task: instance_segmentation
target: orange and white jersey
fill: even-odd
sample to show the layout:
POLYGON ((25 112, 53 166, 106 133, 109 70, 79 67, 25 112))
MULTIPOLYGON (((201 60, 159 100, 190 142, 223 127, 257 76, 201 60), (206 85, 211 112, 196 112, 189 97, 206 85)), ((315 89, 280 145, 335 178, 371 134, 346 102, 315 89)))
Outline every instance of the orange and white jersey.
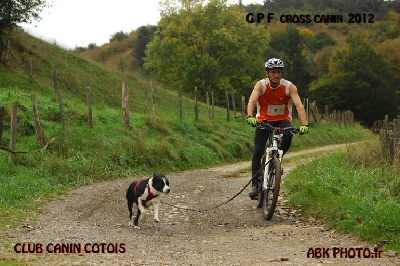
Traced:
POLYGON ((292 121, 292 108, 293 104, 292 100, 290 96, 289 89, 291 82, 287 80, 283 79, 280 80, 280 85, 275 88, 271 88, 269 78, 260 80, 262 84, 262 90, 261 94, 258 98, 257 103, 257 113, 256 115, 258 122, 263 122, 261 121, 266 120, 269 122, 274 122, 284 120, 292 121))

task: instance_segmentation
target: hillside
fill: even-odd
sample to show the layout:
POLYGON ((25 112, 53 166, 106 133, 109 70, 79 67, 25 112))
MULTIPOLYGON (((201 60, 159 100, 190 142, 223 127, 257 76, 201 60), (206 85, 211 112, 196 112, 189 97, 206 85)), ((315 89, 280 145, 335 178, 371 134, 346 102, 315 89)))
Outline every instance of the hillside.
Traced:
MULTIPOLYGON (((94 126, 97 131, 103 129, 98 123, 109 124, 117 130, 122 124, 122 116, 121 107, 122 95, 121 90, 123 81, 127 80, 129 92, 129 103, 131 115, 132 130, 149 137, 144 129, 140 129, 144 121, 152 135, 160 131, 169 137, 173 137, 174 130, 186 130, 186 123, 192 124, 194 117, 194 101, 183 96, 182 107, 183 119, 181 123, 177 117, 178 111, 178 96, 176 92, 163 89, 155 83, 155 105, 156 119, 152 119, 152 100, 150 80, 137 73, 126 74, 85 58, 70 51, 64 50, 53 44, 49 44, 20 31, 15 31, 11 46, 11 54, 8 65, 0 68, 1 102, 5 104, 8 111, 11 104, 16 103, 22 107, 22 113, 19 113, 20 119, 29 119, 33 115, 29 113, 30 105, 30 94, 37 94, 40 112, 44 124, 50 123, 48 131, 56 131, 59 122, 58 105, 53 83, 54 70, 57 70, 57 85, 61 90, 66 111, 67 123, 76 126, 81 126, 87 117, 86 96, 88 86, 93 100, 94 126), (32 62, 32 75, 28 74, 29 62, 32 62), (175 129, 165 128, 167 123, 172 125, 175 129), (147 99, 145 97, 147 89, 147 99)), ((203 124, 208 118, 206 104, 199 103, 200 122, 195 125, 189 125, 203 131, 207 130, 203 124)), ((219 108, 215 108, 215 120, 226 120, 226 110, 219 108)), ((225 134, 221 132, 218 138, 223 138, 225 134)), ((32 127, 33 121, 25 122, 32 127)), ((9 111, 5 123, 9 122, 9 111)), ((224 124, 220 130, 225 131, 224 124)), ((7 134, 3 134, 7 140, 7 134)))
POLYGON ((130 73, 134 72, 137 68, 135 60, 132 55, 133 51, 133 44, 137 37, 137 32, 133 31, 126 38, 121 40, 122 41, 115 40, 109 43, 105 44, 100 47, 96 47, 92 49, 76 49, 75 52, 80 55, 91 60, 98 62, 104 65, 109 68, 115 69, 126 73, 130 72, 130 73))
POLYGON ((16 31, 11 41, 11 53, 8 66, 0 65, 0 106, 4 107, 4 118, 1 127, 1 146, 10 147, 11 105, 17 105, 17 130, 15 151, 27 152, 16 155, 13 164, 8 164, 9 152, 0 150, 1 216, 6 218, 1 220, 0 227, 20 222, 28 213, 23 214, 17 209, 35 210, 40 203, 35 199, 44 198, 67 191, 73 187, 109 179, 148 174, 155 172, 169 172, 201 167, 250 157, 252 147, 251 128, 243 126, 243 122, 226 122, 226 110, 216 107, 214 120, 209 120, 206 104, 199 103, 199 121, 194 122, 194 101, 184 96, 182 102, 182 122, 179 118, 178 99, 176 92, 166 90, 155 83, 155 117, 152 111, 152 99, 150 91, 150 81, 137 74, 128 75, 114 70, 26 34, 21 31, 16 31), (32 93, 36 95, 39 114, 47 147, 42 147, 36 142, 35 128, 31 98, 32 93), (121 94, 122 82, 128 80, 129 96, 130 128, 124 128, 122 120, 121 94), (57 86, 61 89, 66 121, 66 135, 63 134, 58 100, 53 83, 53 70, 57 68, 57 86), (88 85, 92 96, 93 129, 88 124, 88 108, 86 104, 86 93, 88 85), (30 61, 32 61, 32 77, 27 71, 30 61), (149 91, 146 101, 145 94, 146 87, 149 91), (29 188, 21 191, 20 187, 29 188))
MULTIPOLYGON (((57 70, 58 80, 58 85, 64 93, 77 96, 82 100, 85 99, 85 90, 89 85, 93 93, 97 95, 99 100, 111 106, 120 106, 120 95, 115 95, 114 101, 110 95, 114 94, 126 78, 131 85, 133 91, 136 95, 144 85, 143 80, 131 75, 124 74, 118 71, 113 70, 93 61, 75 55, 71 52, 63 49, 54 44, 50 44, 25 33, 20 30, 15 30, 11 42, 11 53, 7 67, 2 70, 11 72, 29 78, 30 63, 33 70, 30 80, 36 84, 36 86, 30 86, 30 90, 49 91, 54 86, 53 77, 54 70, 57 70)), ((13 85, 11 81, 3 81, 2 86, 13 85)))
MULTIPOLYGON (((176 89, 167 89, 157 82, 152 86, 149 78, 136 68, 131 49, 136 36, 134 32, 121 42, 115 41, 87 51, 69 51, 16 30, 11 38, 10 53, 7 65, 0 64, 0 107, 4 107, 4 115, 0 129, 0 145, 9 149, 11 144, 12 106, 17 106, 17 130, 15 151, 23 152, 15 154, 13 162, 9 163, 10 155, 8 151, 0 150, 0 217, 0 228, 10 228, 32 224, 44 205, 58 194, 64 194, 75 188, 114 179, 134 179, 159 172, 168 174, 183 173, 191 169, 203 169, 220 165, 223 173, 226 165, 239 161, 249 161, 252 155, 254 129, 247 125, 239 114, 230 113, 231 120, 227 122, 227 112, 223 105, 225 98, 216 100, 214 117, 210 119, 208 107, 203 96, 199 98, 199 119, 195 120, 194 95, 189 88, 182 100, 182 120, 179 116, 179 101, 176 89), (36 138, 31 97, 35 93, 46 146, 39 145, 36 138), (130 128, 123 127, 122 94, 122 83, 128 81, 130 128), (65 114, 66 133, 62 128, 62 120, 56 88, 60 88, 65 114), (93 128, 88 123, 89 114, 87 100, 87 93, 91 96, 93 120, 93 128), (55 72, 57 79, 54 83, 55 72), (153 98, 152 87, 155 93, 153 98)), ((381 162, 379 144, 375 135, 358 124, 352 125, 337 124, 323 120, 319 124, 310 119, 310 134, 303 136, 294 136, 290 152, 331 144, 355 142, 374 140, 375 145, 371 147, 370 142, 363 142, 363 150, 359 152, 370 160, 356 159, 349 149, 339 157, 322 157, 328 168, 304 165, 305 170, 316 170, 311 174, 298 174, 294 179, 307 187, 300 189, 310 196, 308 185, 312 176, 317 180, 325 178, 330 186, 331 176, 324 173, 336 174, 339 181, 345 172, 358 177, 371 176, 371 169, 363 163, 381 162)), ((346 45, 346 38, 355 31, 371 43, 398 74, 398 37, 388 38, 385 34, 396 32, 399 15, 390 13, 386 21, 378 22, 374 25, 318 24, 299 27, 300 36, 313 36, 318 32, 326 32, 335 39, 336 43, 313 54, 305 47, 303 51, 317 76, 321 76, 330 69, 329 60, 334 51, 343 49, 346 45)), ((387 180, 387 184, 381 182, 382 191, 394 195, 397 205, 399 192, 398 179, 393 178, 398 171, 382 164, 382 169, 375 170, 379 177, 374 177, 375 181, 387 180)), ((271 35, 281 32, 285 24, 271 24, 271 35)), ((319 198, 327 193, 318 193, 318 199, 311 199, 306 205, 320 204, 319 198)), ((0 230, 0 245, 3 245, 5 231, 0 230)), ((354 222, 353 216, 347 215, 337 219, 348 218, 350 222, 354 222)), ((343 188, 337 187, 332 192, 347 192, 343 188)), ((376 210, 364 216, 375 218, 376 210)), ((358 182, 354 187, 354 191, 360 191, 358 182)), ((377 192, 365 189, 376 197, 377 192)), ((123 195, 118 190, 117 195, 123 200, 123 195)), ((244 92, 252 86, 243 86, 244 92)), ((300 123, 295 118, 294 127, 300 123)), ((301 161, 289 159, 288 163, 301 161)), ((310 158, 303 155, 304 162, 310 158)), ((185 183, 189 189, 194 185, 185 183)), ((358 217, 357 212, 349 211, 358 217)), ((222 179, 228 180, 224 173, 222 179)), ((365 188, 371 186, 367 181, 365 188)), ((379 236, 386 233, 385 228, 379 236)), ((170 181, 178 185, 177 180, 170 181)))
MULTIPOLYGON (((203 168, 250 159, 253 146, 253 130, 239 118, 227 121, 225 108, 215 107, 214 119, 209 119, 207 105, 199 102, 199 121, 194 120, 194 102, 191 98, 183 97, 183 120, 179 120, 178 99, 176 91, 167 90, 155 83, 155 118, 152 112, 150 86, 150 81, 136 72, 126 74, 93 61, 74 52, 64 50, 55 45, 44 42, 20 31, 16 31, 12 39, 11 54, 8 66, 0 65, 0 106, 4 106, 5 113, 1 144, 8 148, 10 144, 11 105, 16 104, 18 109, 18 119, 16 149, 27 153, 16 154, 13 165, 8 163, 9 152, 0 151, 0 215, 4 218, 0 222, 0 228, 19 226, 27 221, 33 221, 44 203, 58 194, 62 194, 76 187, 107 180, 148 175, 154 172, 163 172, 168 173, 203 168), (36 140, 31 98, 35 93, 46 142, 50 145, 45 148, 38 145, 36 140), (121 90, 123 80, 128 80, 131 128, 124 128, 122 123, 121 90), (62 133, 59 108, 53 82, 53 69, 57 70, 57 86, 61 89, 66 117, 66 137, 62 133), (88 113, 86 102, 86 90, 89 85, 93 104, 93 129, 87 124, 88 113), (32 60, 32 77, 27 71, 32 60), (147 103, 147 113, 145 93, 148 88, 147 103)), ((311 134, 294 138, 291 151, 336 143, 344 143, 374 138, 371 132, 357 125, 345 127, 326 123, 310 123, 311 134)), ((298 127, 298 122, 294 120, 294 125, 298 127)))
MULTIPOLYGON (((55 179, 67 186, 69 182, 85 183, 105 178, 114 178, 124 175, 162 171, 181 170, 240 159, 250 158, 253 144, 253 129, 243 125, 242 119, 234 119, 233 112, 229 123, 225 108, 215 107, 214 119, 209 119, 207 105, 199 102, 199 121, 195 121, 194 101, 183 96, 182 109, 182 122, 179 118, 179 105, 177 92, 167 90, 155 84, 155 118, 152 111, 152 99, 149 80, 134 72, 130 75, 106 67, 74 53, 60 48, 56 45, 44 42, 21 31, 16 31, 13 36, 9 64, 0 68, 0 105, 5 107, 4 127, 2 145, 6 147, 10 145, 10 118, 12 104, 18 104, 18 118, 16 150, 29 152, 16 157, 14 168, 7 164, 8 153, 0 152, 1 176, 41 177, 55 179), (36 141, 31 98, 32 93, 37 95, 38 109, 43 127, 45 142, 51 144, 47 149, 49 153, 43 152, 36 141), (123 80, 128 80, 130 117, 131 129, 125 129, 122 122, 121 93, 123 80), (57 86, 62 92, 66 121, 66 136, 62 134, 60 112, 53 82, 54 69, 57 69, 57 86), (87 125, 88 113, 86 104, 87 87, 90 87, 93 105, 93 129, 87 125), (30 60, 32 64, 32 77, 27 72, 30 60), (79 176, 83 180, 74 180, 79 176)), ((294 150, 306 144, 310 146, 351 141, 359 138, 360 132, 351 128, 334 138, 331 135, 339 133, 331 127, 320 125, 328 132, 317 137, 304 137, 292 145, 294 150)), ((370 135, 366 132, 360 135, 370 135)))

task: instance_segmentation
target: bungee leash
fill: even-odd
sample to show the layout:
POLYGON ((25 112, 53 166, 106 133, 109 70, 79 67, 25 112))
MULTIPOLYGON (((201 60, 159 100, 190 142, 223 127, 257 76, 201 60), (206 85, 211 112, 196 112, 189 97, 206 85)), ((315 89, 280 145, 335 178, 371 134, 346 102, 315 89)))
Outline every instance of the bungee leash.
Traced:
POLYGON ((178 209, 193 211, 199 212, 203 212, 212 210, 217 208, 223 205, 228 203, 234 199, 239 195, 248 187, 252 180, 252 178, 259 174, 260 171, 265 167, 266 163, 264 163, 261 167, 252 177, 244 187, 237 193, 226 201, 219 204, 210 208, 204 209, 200 209, 186 208, 178 206, 161 201, 161 203, 165 204, 178 209))

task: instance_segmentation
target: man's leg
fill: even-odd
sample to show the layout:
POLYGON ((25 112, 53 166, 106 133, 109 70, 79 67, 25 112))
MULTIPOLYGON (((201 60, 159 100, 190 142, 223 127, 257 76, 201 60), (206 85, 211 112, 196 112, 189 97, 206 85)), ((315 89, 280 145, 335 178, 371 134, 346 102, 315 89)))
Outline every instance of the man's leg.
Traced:
MULTIPOLYGON (((285 154, 289 149, 291 145, 293 134, 289 132, 285 133, 284 133, 282 137, 282 141, 280 146, 279 149, 283 150, 283 154, 285 154)), ((276 126, 283 128, 289 127, 293 127, 292 126, 291 122, 287 120, 282 120, 284 121, 279 121, 276 126)))
POLYGON ((258 179, 261 166, 261 159, 264 153, 267 139, 270 131, 266 129, 261 129, 257 126, 255 130, 254 147, 254 151, 252 161, 252 189, 249 195, 252 199, 257 197, 257 193, 258 179))

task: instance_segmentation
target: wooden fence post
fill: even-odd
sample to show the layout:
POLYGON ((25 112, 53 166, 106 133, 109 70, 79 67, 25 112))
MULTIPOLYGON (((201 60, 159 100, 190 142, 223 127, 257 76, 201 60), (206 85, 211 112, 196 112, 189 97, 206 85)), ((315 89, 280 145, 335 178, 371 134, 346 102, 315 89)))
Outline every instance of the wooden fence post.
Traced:
POLYGON ((393 145, 394 153, 394 160, 398 163, 400 159, 400 115, 398 115, 396 120, 395 118, 394 121, 395 125, 394 130, 394 141, 393 145))
POLYGON ((383 156, 388 163, 390 160, 390 143, 389 145, 390 139, 390 133, 389 126, 388 115, 386 115, 384 120, 383 122, 383 126, 379 133, 380 140, 381 144, 383 156))
POLYGON ((353 126, 354 124, 354 113, 352 111, 348 111, 348 113, 350 121, 350 125, 353 126))
POLYGON ((246 111, 246 103, 245 96, 242 96, 242 100, 241 104, 242 106, 242 110, 243 122, 246 122, 246 116, 247 118, 246 111))
POLYGON ((328 105, 325 105, 325 112, 324 117, 325 115, 324 119, 326 120, 329 120, 329 109, 328 105))
POLYGON ((211 116, 211 110, 210 105, 209 94, 207 90, 206 92, 206 102, 208 114, 208 117, 210 120, 211 116))
POLYGON ((382 155, 385 159, 386 161, 386 129, 385 120, 381 121, 381 128, 379 130, 379 138, 381 146, 381 153, 382 155))
POLYGON ((32 58, 29 58, 29 72, 30 76, 33 76, 33 65, 32 58))
POLYGON ((181 123, 183 120, 183 113, 182 98, 182 87, 180 84, 178 92, 179 112, 179 116, 181 123))
POLYGON ((144 93, 144 99, 145 97, 144 102, 144 114, 147 114, 148 100, 148 88, 149 87, 145 86, 144 93))
POLYGON ((155 81, 151 80, 152 97, 152 108, 153 118, 155 121, 156 117, 156 113, 155 98, 155 89, 154 82, 155 81))
POLYGON ((233 108, 234 119, 236 119, 236 106, 235 97, 234 93, 231 93, 232 108, 233 108))
POLYGON ((214 105, 215 107, 214 100, 214 94, 212 91, 211 95, 211 99, 212 109, 211 115, 212 114, 211 118, 214 119, 214 105))
POLYGON ((130 128, 130 124, 129 109, 129 95, 127 83, 127 79, 126 81, 125 79, 122 85, 122 103, 123 119, 124 127, 126 128, 130 128))
POLYGON ((10 45, 10 41, 8 40, 7 39, 5 43, 4 56, 4 64, 7 65, 8 65, 9 55, 10 45))
POLYGON ((332 123, 337 124, 338 124, 337 113, 337 112, 335 109, 332 114, 332 123))
POLYGON ((226 106, 227 114, 227 121, 230 121, 230 108, 229 99, 229 95, 228 91, 225 91, 226 106))
POLYGON ((37 142, 40 147, 44 147, 45 145, 45 141, 44 136, 43 129, 41 125, 38 109, 37 104, 36 96, 37 95, 33 94, 31 96, 33 110, 35 125, 35 130, 37 142))
POLYGON ((4 63, 3 56, 4 58, 4 54, 5 46, 1 40, 0 41, 0 62, 3 63, 4 63))
POLYGON ((4 106, 0 106, 0 147, 2 144, 3 129, 4 121, 3 123, 5 112, 4 106))
POLYGON ((11 120, 10 139, 10 150, 13 152, 10 152, 8 162, 11 164, 13 164, 15 157, 14 150, 15 152, 16 142, 17 124, 17 105, 15 104, 12 105, 11 120))
POLYGON ((66 134, 67 136, 66 129, 66 125, 64 108, 62 98, 62 94, 61 90, 58 86, 57 77, 57 71, 58 70, 54 69, 53 78, 53 80, 56 92, 58 98, 60 113, 60 117, 62 126, 63 136, 64 134, 64 139, 66 139, 66 134))
POLYGON ((92 100, 90 87, 88 85, 86 93, 86 99, 88 111, 88 124, 90 128, 93 128, 93 124, 92 107, 92 100))
POLYGON ((315 101, 311 103, 311 111, 313 118, 316 123, 318 123, 320 119, 320 115, 318 110, 316 102, 315 101))
POLYGON ((197 92, 197 86, 195 86, 194 98, 195 104, 194 108, 195 116, 195 121, 198 121, 199 119, 198 107, 197 92))

